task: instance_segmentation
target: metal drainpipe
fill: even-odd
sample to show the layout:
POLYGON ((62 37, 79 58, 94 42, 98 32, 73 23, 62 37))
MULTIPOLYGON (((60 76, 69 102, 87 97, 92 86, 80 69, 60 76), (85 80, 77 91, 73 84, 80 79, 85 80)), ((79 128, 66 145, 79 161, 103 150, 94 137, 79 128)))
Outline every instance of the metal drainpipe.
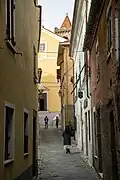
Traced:
MULTIPOLYGON (((66 75, 66 83, 67 81, 66 88, 66 123, 68 126, 68 73, 66 75)), ((68 72, 68 67, 67 56, 67 47, 65 50, 66 64, 66 72, 68 72)))
MULTIPOLYGON (((75 120, 76 122, 75 115, 75 107, 74 103, 75 91, 73 93, 73 111, 74 115, 73 113, 74 124, 74 128, 76 131, 76 124, 75 120)), ((74 83, 74 60, 72 58, 73 64, 73 85, 74 83)), ((75 138, 75 137, 74 136, 74 138, 75 138)))
POLYGON ((40 6, 36 6, 38 7, 40 12, 39 13, 39 30, 38 43, 38 53, 39 51, 40 43, 41 31, 41 12, 42 14, 41 10, 42 12, 42 7, 40 6))
MULTIPOLYGON (((39 5, 37 6, 35 1, 35 7, 38 8, 39 8, 39 21, 38 19, 39 25, 39 29, 38 42, 38 47, 37 51, 39 52, 40 41, 41 31, 41 11, 42 7, 39 5)), ((37 180, 39 174, 38 169, 38 163, 37 165, 37 173, 35 177, 35 180, 37 180)), ((37 163, 39 159, 37 157, 37 163)))
MULTIPOLYGON (((75 111, 75 104, 74 103, 75 91, 73 91, 73 121, 74 135, 74 141, 75 139, 75 134, 76 128, 76 124, 75 111)), ((72 60, 73 64, 73 89, 74 87, 74 60, 71 56, 70 59, 72 60)))
MULTIPOLYGON (((118 34, 120 40, 120 1, 120 0, 118 0, 118 34)), ((118 49, 119 47, 119 52, 118 57, 119 55, 118 60, 119 58, 119 63, 120 65, 120 41, 119 42, 119 46, 118 49)))

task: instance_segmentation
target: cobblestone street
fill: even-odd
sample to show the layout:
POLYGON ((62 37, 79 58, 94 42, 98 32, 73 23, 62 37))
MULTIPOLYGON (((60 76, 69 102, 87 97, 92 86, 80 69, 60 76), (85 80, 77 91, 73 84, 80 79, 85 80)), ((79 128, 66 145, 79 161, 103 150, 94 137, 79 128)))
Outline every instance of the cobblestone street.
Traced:
POLYGON ((45 129, 41 128, 40 131, 40 146, 39 155, 40 159, 39 170, 40 171, 39 174, 38 179, 56 180, 97 180, 98 178, 96 174, 92 168, 87 165, 75 145, 74 143, 71 152, 71 154, 66 154, 63 148, 62 139, 62 138, 61 134, 59 130, 54 128, 45 129))

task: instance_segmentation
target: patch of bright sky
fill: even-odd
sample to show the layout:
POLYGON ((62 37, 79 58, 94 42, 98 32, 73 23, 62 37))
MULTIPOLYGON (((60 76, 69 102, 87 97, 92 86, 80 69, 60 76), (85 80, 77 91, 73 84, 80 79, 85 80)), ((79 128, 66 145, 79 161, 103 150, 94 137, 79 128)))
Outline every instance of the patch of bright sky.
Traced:
POLYGON ((54 31, 55 26, 56 27, 60 28, 61 25, 66 15, 67 12, 68 14, 68 15, 71 21, 72 21, 74 5, 74 0, 39 0, 39 3, 42 7, 42 25, 46 28, 50 29, 50 30, 54 31))

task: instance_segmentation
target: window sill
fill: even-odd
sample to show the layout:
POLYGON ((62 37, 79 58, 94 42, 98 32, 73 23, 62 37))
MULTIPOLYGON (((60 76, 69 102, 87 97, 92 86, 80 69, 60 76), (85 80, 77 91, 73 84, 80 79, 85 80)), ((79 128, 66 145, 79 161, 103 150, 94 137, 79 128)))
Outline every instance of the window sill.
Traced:
POLYGON ((24 158, 27 157, 28 157, 29 153, 24 153, 24 158))
POLYGON ((4 163, 5 166, 9 164, 13 163, 14 159, 8 159, 10 160, 5 160, 4 163))
POLYGON ((7 40, 6 43, 7 47, 11 50, 13 54, 16 54, 17 52, 15 48, 9 40, 7 40))
POLYGON ((7 39, 6 44, 9 49, 13 54, 13 55, 18 54, 16 55, 21 55, 22 56, 23 55, 22 52, 17 52, 16 48, 13 46, 10 40, 8 40, 7 39))

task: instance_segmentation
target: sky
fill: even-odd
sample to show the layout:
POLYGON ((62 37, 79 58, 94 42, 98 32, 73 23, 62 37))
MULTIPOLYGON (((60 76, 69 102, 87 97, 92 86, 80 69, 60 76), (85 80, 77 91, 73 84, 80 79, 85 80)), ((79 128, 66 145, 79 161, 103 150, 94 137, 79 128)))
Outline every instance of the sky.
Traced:
POLYGON ((55 27, 61 28, 60 27, 66 15, 67 12, 68 14, 68 15, 71 21, 72 21, 73 12, 74 6, 74 0, 39 0, 39 3, 42 7, 42 24, 44 27, 49 29, 53 31, 54 30, 54 26, 55 27))

